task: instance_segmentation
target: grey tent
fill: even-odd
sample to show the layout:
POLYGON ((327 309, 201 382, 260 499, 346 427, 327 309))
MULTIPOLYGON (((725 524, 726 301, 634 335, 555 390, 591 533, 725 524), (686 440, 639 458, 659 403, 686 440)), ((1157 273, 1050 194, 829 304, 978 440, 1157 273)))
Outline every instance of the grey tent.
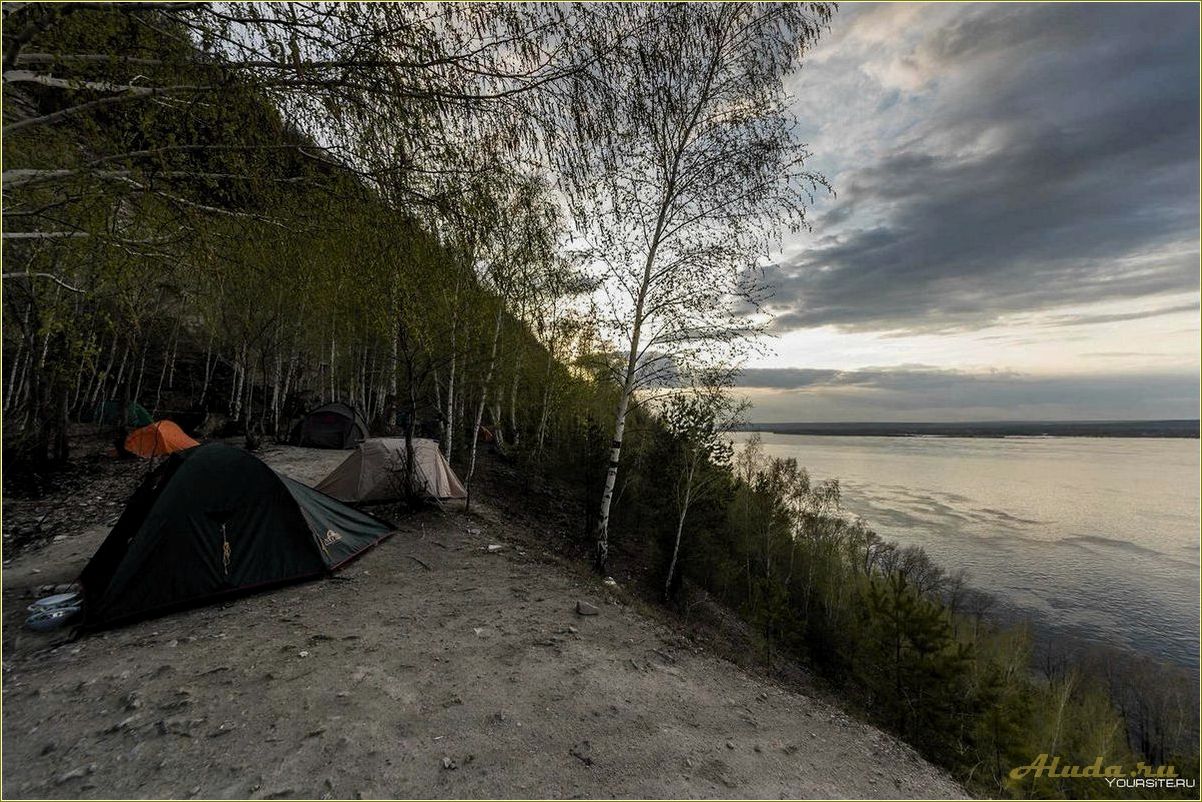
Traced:
MULTIPOLYGON (((402 498, 405 494, 404 481, 407 452, 405 438, 372 438, 364 441, 329 475, 315 488, 336 499, 346 502, 381 501, 402 498)), ((414 438, 414 489, 420 494, 439 499, 456 499, 467 497, 464 487, 440 451, 435 440, 414 438)))
POLYGON ((319 407, 309 412, 298 424, 293 434, 293 441, 296 445, 322 448, 345 449, 352 448, 368 437, 368 428, 362 416, 349 405, 339 402, 333 402, 319 407))

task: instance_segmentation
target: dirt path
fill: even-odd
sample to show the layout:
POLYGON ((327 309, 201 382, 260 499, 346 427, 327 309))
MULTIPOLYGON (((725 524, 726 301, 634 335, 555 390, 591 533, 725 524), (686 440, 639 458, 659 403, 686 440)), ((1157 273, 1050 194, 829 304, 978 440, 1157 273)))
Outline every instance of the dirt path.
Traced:
MULTIPOLYGON (((28 632, 19 625, 38 585, 71 580, 107 532, 101 526, 17 558, 4 571, 4 797, 830 797, 963 797, 965 791, 898 742, 818 699, 782 690, 702 651, 667 628, 636 613, 619 591, 539 561, 507 538, 505 524, 483 506, 479 515, 433 512, 401 521, 401 532, 332 580, 308 583, 150 621, 55 646, 61 637, 28 632), (576 614, 577 599, 599 607, 595 617, 576 614)), ((280 448, 267 453, 269 463, 303 481, 315 482, 345 454, 280 448)))

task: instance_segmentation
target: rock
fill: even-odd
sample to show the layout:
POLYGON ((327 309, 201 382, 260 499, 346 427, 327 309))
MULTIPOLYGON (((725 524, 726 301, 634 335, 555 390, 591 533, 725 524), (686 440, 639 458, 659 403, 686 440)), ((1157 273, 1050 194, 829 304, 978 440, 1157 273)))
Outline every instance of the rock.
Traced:
POLYGON ((757 744, 753 747, 754 751, 758 753, 762 753, 763 749, 762 748, 759 744, 757 744))
POLYGON ((444 770, 454 770, 458 768, 456 762, 448 756, 444 756, 442 759, 442 766, 444 770))
POLYGON ((181 694, 178 698, 165 703, 158 707, 162 710, 180 710, 189 707, 193 704, 193 700, 186 695, 181 694))
POLYGON ((307 650, 301 650, 297 655, 301 658, 307 658, 310 654, 311 653, 307 650))
POLYGON ((599 615, 600 611, 597 607, 583 600, 578 600, 576 606, 576 611, 579 615, 586 616, 594 616, 599 615))
POLYGON ((108 727, 104 732, 107 734, 115 733, 126 729, 138 718, 138 714, 134 714, 108 727))
POLYGON ((735 744, 731 741, 727 741, 725 745, 727 749, 734 750, 735 748, 735 744))
POLYGON ((217 729, 208 733, 206 737, 215 738, 228 734, 236 728, 236 725, 229 723, 221 723, 217 729))
POLYGON ((611 577, 607 577, 603 580, 603 584, 604 584, 610 587, 614 587, 614 588, 618 587, 618 583, 611 577))
POLYGON ((500 551, 504 549, 504 545, 500 544, 488 544, 485 550, 489 553, 495 553, 500 551))
POLYGON ((203 723, 204 719, 179 716, 159 720, 156 724, 156 728, 161 735, 173 734, 188 737, 192 737, 192 729, 198 724, 203 723))
POLYGON ((62 784, 75 779, 79 779, 89 775, 95 772, 98 764, 92 763, 86 766, 82 766, 59 775, 55 780, 56 784, 62 784))

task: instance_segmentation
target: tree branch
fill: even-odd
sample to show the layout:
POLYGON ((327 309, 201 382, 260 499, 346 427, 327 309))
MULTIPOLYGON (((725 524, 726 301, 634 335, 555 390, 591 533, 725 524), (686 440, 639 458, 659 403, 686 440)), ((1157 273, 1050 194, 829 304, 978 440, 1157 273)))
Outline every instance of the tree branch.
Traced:
POLYGON ((15 272, 11 273, 4 273, 0 278, 6 279, 13 278, 45 278, 50 280, 72 292, 84 294, 84 290, 73 286, 67 283, 53 274, 42 272, 15 272))

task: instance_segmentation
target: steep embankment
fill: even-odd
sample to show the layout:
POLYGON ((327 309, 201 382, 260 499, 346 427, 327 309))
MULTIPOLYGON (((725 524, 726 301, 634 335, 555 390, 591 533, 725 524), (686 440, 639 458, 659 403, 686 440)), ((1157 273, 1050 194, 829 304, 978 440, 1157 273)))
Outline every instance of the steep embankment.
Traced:
MULTIPOLYGON (((14 559, 4 570, 4 797, 570 797, 963 797, 962 789, 893 738, 853 720, 824 701, 765 682, 696 647, 675 632, 638 614, 622 593, 528 548, 529 533, 518 533, 485 503, 468 519, 460 511, 433 512, 400 520, 400 533, 331 580, 305 584, 143 623, 72 642, 24 631, 19 622, 38 585, 71 580, 108 530, 103 524, 14 559), (594 603, 601 612, 588 618, 574 612, 578 598, 594 603)), ((276 447, 265 458, 285 473, 313 483, 345 454, 276 447)))

